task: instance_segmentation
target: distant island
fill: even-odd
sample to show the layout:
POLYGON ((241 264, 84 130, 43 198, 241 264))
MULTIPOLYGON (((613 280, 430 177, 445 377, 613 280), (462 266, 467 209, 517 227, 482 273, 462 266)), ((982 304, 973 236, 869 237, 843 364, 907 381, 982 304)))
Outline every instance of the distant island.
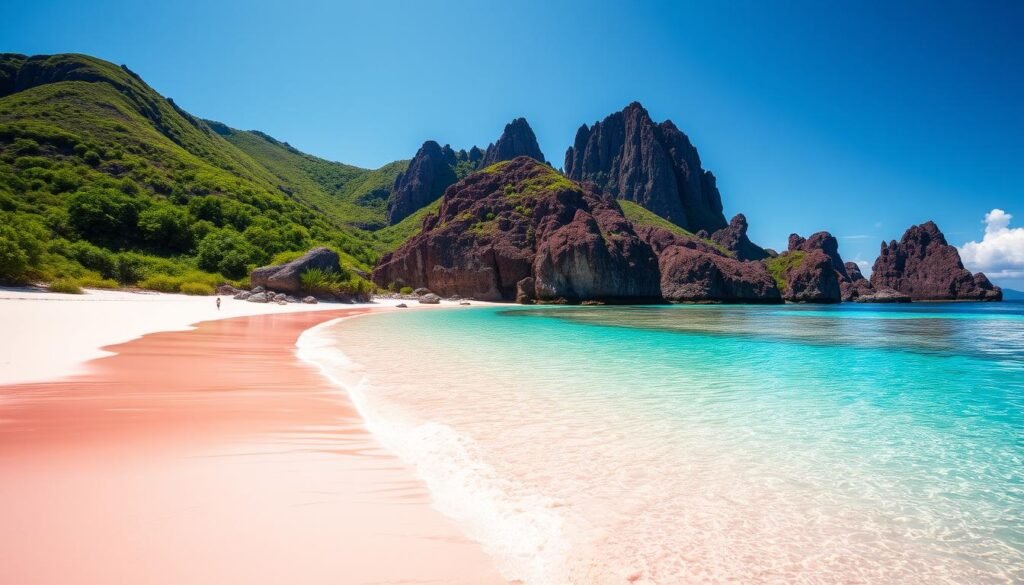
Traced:
POLYGON ((126 287, 197 294, 254 288, 253 274, 271 274, 316 247, 329 247, 338 259, 317 267, 318 281, 277 291, 286 303, 312 292, 329 298, 362 299, 375 292, 425 288, 442 296, 525 303, 710 303, 999 301, 1004 293, 983 274, 971 274, 933 221, 910 227, 898 242, 883 243, 869 280, 840 256, 837 238, 826 232, 789 237, 788 249, 778 253, 749 241, 747 218, 740 213, 727 222, 714 174, 703 168, 696 147, 671 121, 655 122, 637 101, 593 124, 581 126, 560 170, 548 163, 527 120, 514 119, 491 145, 460 150, 428 140, 413 157, 370 170, 316 158, 260 132, 239 130, 192 115, 153 90, 129 68, 84 55, 28 56, 2 53, 0 65, 0 281, 9 284, 46 283, 55 291, 126 287))

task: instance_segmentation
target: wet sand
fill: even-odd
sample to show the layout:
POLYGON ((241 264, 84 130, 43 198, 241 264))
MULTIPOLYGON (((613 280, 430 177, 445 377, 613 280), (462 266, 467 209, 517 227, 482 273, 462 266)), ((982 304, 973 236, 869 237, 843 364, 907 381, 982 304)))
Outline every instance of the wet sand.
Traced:
POLYGON ((503 582, 484 552, 430 506, 430 496, 409 467, 383 450, 369 434, 346 397, 311 367, 295 358, 294 343, 303 330, 330 319, 368 312, 368 308, 245 317, 202 323, 193 331, 158 333, 106 349, 116 354, 89 363, 88 374, 53 382, 0 387, 0 583, 47 584, 356 584, 423 583, 480 584, 503 582))

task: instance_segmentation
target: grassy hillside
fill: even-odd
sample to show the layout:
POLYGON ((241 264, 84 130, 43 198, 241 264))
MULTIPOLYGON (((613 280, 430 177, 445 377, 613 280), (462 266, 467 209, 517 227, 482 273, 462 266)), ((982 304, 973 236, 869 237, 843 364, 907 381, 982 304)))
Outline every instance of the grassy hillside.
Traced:
POLYGON ((424 217, 430 213, 437 213, 440 208, 443 196, 402 220, 398 223, 373 232, 370 237, 375 249, 382 254, 393 251, 410 238, 420 233, 424 217))
POLYGON ((713 240, 698 237, 697 235, 648 210, 636 203, 626 200, 616 200, 622 210, 625 217, 632 223, 638 226, 655 227, 663 229, 683 237, 697 240, 716 249, 727 256, 733 256, 733 253, 713 240))
POLYGON ((268 262, 276 255, 325 244, 340 250, 348 267, 368 270, 378 255, 366 232, 345 225, 343 212, 331 206, 330 196, 341 197, 342 190, 326 193, 318 181, 336 181, 352 202, 388 179, 384 171, 358 171, 349 176, 324 161, 329 172, 288 171, 283 163, 273 167, 244 151, 152 89, 128 69, 91 57, 75 54, 32 57, 0 53, 0 282, 76 280, 85 284, 144 284, 158 277, 206 283, 243 278, 251 267, 268 262))
POLYGON ((386 225, 386 202, 397 175, 405 170, 409 161, 397 161, 373 170, 325 160, 302 152, 261 132, 235 130, 220 123, 207 121, 212 129, 274 174, 286 190, 293 193, 311 207, 320 211, 338 222, 369 230, 378 229, 386 225))

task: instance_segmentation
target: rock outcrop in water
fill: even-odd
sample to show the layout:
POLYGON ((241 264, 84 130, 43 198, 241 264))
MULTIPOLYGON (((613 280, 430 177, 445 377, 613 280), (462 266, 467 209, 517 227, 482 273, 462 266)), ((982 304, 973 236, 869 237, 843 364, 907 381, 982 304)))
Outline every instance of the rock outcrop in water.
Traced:
POLYGON ((904 294, 915 300, 954 300, 997 301, 1002 300, 1002 290, 991 283, 983 273, 971 274, 963 265, 957 249, 946 242, 944 236, 934 222, 929 221, 924 224, 913 226, 906 231, 899 242, 882 243, 879 257, 875 261, 870 281, 876 289, 889 288, 904 294))
POLYGON ((449 145, 441 146, 435 141, 426 141, 410 162, 406 171, 397 177, 387 204, 387 219, 389 224, 395 224, 442 196, 446 189, 467 173, 501 161, 510 160, 519 156, 528 156, 542 162, 544 158, 532 129, 524 118, 518 118, 507 125, 498 140, 489 146, 485 152, 474 146, 468 151, 454 151, 449 145))
POLYGON ((650 302, 654 301, 781 302, 781 295, 761 263, 746 263, 729 257, 701 240, 653 226, 634 227, 612 198, 603 197, 588 186, 568 180, 546 165, 524 156, 466 177, 447 191, 438 214, 425 218, 422 232, 381 260, 372 277, 381 286, 425 286, 443 296, 473 297, 484 300, 516 300, 520 302, 650 302))
POLYGON ((751 242, 747 235, 748 224, 746 218, 742 213, 733 217, 728 226, 717 231, 710 235, 711 239, 735 254, 736 259, 747 261, 755 261, 767 258, 769 254, 762 248, 751 242))
POLYGON ((768 259, 765 263, 781 289, 785 300, 793 302, 828 303, 836 303, 841 301, 842 295, 840 284, 841 280, 849 280, 845 265, 839 256, 837 240, 827 232, 819 232, 806 239, 796 234, 791 234, 787 251, 777 257, 768 259))
POLYGON ((643 106, 635 102, 590 127, 584 125, 578 130, 574 143, 566 152, 564 170, 569 178, 579 181, 593 181, 601 191, 619 199, 632 201, 692 232, 706 230, 710 233, 727 227, 714 175, 703 169, 696 149, 685 135, 670 120, 655 124, 643 106))
POLYGON ((671 302, 782 303, 782 297, 773 279, 763 264, 759 262, 746 262, 727 256, 698 238, 684 236, 656 226, 636 227, 638 235, 651 245, 659 259, 661 298, 671 302))

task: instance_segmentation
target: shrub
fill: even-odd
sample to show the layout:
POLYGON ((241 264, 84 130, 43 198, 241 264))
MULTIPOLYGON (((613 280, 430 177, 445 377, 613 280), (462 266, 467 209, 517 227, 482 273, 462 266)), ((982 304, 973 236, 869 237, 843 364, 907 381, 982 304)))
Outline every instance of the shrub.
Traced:
POLYGON ((269 262, 270 265, 281 265, 292 261, 302 256, 305 252, 297 251, 283 251, 285 252, 280 252, 274 255, 269 262))
POLYGON ((99 272, 102 277, 106 279, 114 278, 117 274, 117 264, 115 255, 86 241, 77 241, 69 245, 61 252, 68 257, 75 260, 86 268, 99 272))
POLYGON ((300 280, 303 290, 312 294, 330 294, 338 291, 341 285, 341 280, 338 273, 318 268, 310 268, 300 274, 300 280))
POLYGON ((133 284, 137 282, 145 276, 145 258, 140 255, 132 253, 121 253, 116 256, 114 276, 121 284, 133 284))
POLYGON ((12 214, 4 214, 0 219, 0 267, 0 280, 15 283, 25 283, 28 279, 28 272, 31 267, 38 264, 44 252, 44 242, 47 237, 46 230, 37 224, 12 214))
POLYGON ((162 274, 151 276, 139 282, 138 287, 145 289, 168 293, 176 293, 181 290, 182 282, 180 278, 162 274))
POLYGON ((77 281, 74 279, 64 278, 66 279, 59 279, 51 283, 47 288, 52 292, 75 294, 82 294, 83 292, 77 281))
POLYGON ((97 275, 86 275, 76 279, 82 288, 105 289, 114 289, 118 288, 119 284, 117 281, 109 278, 101 278, 97 275))
POLYGON ((180 285, 180 292, 189 295, 212 295, 216 291, 215 287, 205 283, 197 282, 186 282, 180 285))
POLYGON ((399 290, 400 294, 407 295, 412 294, 414 290, 413 288, 409 286, 404 286, 406 287, 403 287, 399 290))

